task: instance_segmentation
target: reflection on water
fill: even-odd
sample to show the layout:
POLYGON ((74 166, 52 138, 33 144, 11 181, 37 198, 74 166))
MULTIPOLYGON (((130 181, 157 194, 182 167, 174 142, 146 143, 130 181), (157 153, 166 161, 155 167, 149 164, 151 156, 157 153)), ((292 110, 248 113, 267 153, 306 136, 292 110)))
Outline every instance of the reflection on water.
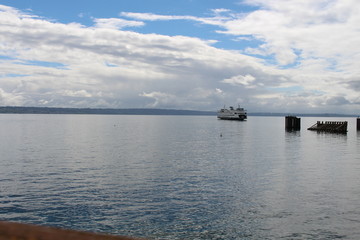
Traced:
POLYGON ((284 128, 284 118, 268 117, 251 117, 245 122, 221 121, 213 117, 177 116, 26 115, 0 115, 1 156, 0 165, 0 218, 6 220, 125 235, 140 236, 155 239, 329 239, 337 238, 356 239, 360 237, 359 185, 360 177, 360 134, 354 130, 354 121, 349 119, 349 131, 346 135, 317 133, 305 129, 319 119, 302 117, 302 131, 287 132, 284 128))

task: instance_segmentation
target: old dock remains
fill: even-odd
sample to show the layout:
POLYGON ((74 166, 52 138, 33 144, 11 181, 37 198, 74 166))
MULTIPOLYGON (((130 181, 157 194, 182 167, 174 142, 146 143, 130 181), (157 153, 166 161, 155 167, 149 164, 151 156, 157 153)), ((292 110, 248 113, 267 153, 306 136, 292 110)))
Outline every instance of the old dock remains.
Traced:
POLYGON ((297 116, 286 116, 285 119, 285 126, 286 130, 292 131, 293 130, 300 130, 301 124, 300 125, 301 119, 296 117, 297 116))
POLYGON ((317 123, 307 129, 309 130, 326 132, 339 133, 346 133, 347 131, 347 121, 317 121, 317 123))

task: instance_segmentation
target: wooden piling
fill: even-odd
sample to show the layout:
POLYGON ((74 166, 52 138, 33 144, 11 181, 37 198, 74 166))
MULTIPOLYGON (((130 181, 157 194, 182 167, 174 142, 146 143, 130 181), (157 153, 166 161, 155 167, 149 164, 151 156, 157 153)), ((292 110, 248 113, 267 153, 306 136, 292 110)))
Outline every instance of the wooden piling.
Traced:
POLYGON ((357 131, 360 131, 360 117, 358 117, 357 120, 357 131))
POLYGON ((286 116, 285 119, 285 126, 286 130, 300 130, 301 126, 301 118, 297 118, 296 116, 286 116))

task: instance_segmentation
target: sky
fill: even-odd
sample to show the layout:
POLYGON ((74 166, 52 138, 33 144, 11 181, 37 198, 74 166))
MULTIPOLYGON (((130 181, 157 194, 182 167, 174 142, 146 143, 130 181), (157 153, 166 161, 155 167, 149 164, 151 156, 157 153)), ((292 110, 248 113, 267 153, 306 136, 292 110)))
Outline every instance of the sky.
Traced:
POLYGON ((243 106, 250 112, 324 113, 360 114, 360 0, 212 0, 105 0, 101 1, 73 0, 52 1, 44 0, 0 0, 0 106, 74 107, 87 108, 158 108, 214 111, 224 106, 243 106))

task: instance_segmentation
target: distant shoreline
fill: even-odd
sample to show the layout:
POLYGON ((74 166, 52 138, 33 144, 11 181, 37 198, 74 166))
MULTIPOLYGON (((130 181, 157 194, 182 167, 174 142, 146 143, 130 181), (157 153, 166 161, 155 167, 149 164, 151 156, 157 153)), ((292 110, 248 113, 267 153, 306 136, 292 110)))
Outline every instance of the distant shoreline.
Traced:
POLYGON ((18 114, 88 114, 111 115, 211 115, 216 115, 216 112, 208 111, 185 110, 165 109, 138 108, 115 109, 107 108, 68 108, 46 107, 24 107, 7 106, 3 107, 0 107, 0 114, 5 114, 9 113, 18 114))
MULTIPOLYGON (((9 106, 0 107, 0 114, 85 114, 112 115, 183 115, 206 116, 216 116, 216 111, 208 111, 186 110, 167 109, 135 108, 118 109, 104 108, 68 108, 46 107, 27 107, 9 106)), ((277 113, 255 112, 254 113, 248 112, 248 116, 286 116, 290 115, 294 116, 311 117, 357 117, 360 115, 352 114, 346 114, 324 113, 314 113, 310 114, 304 113, 277 113)))

